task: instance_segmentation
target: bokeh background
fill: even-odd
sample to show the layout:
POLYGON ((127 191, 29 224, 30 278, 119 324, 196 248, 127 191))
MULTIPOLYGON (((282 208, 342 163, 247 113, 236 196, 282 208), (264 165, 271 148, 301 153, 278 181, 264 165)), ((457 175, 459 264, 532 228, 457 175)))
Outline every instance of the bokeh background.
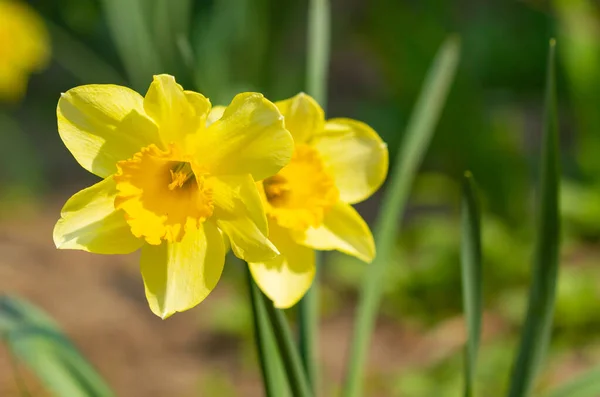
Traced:
MULTIPOLYGON (((483 395, 495 396, 505 391, 525 307, 533 239, 533 200, 540 141, 545 63, 548 38, 557 37, 559 61, 558 92, 561 124, 563 245, 553 341, 539 387, 542 392, 600 361, 600 4, 591 0, 452 1, 434 0, 332 0, 332 35, 327 117, 352 117, 369 123, 388 143, 393 160, 423 79, 437 49, 448 33, 461 35, 462 54, 457 76, 423 166, 415 182, 394 255, 384 286, 384 298, 367 368, 367 396, 459 396, 461 388, 464 334, 460 290, 459 243, 460 178, 467 168, 476 175, 483 203, 484 287, 485 304, 484 333, 477 384, 483 395)), ((221 282, 207 300, 196 308, 163 321, 152 315, 146 304, 136 256, 104 256, 55 250, 51 231, 66 198, 97 179, 79 167, 57 135, 55 109, 60 93, 81 84, 112 83, 127 85, 144 94, 154 73, 172 73, 185 88, 201 91, 215 104, 226 104, 239 91, 260 91, 273 101, 287 98, 305 89, 307 1, 301 0, 36 0, 28 4, 41 17, 48 32, 51 59, 42 71, 32 74, 25 94, 16 98, 0 98, 0 292, 20 294, 52 315, 119 396, 260 396, 262 391, 252 338, 250 305, 240 262, 229 260, 221 282)), ((351 331, 358 286, 369 266, 339 254, 328 254, 322 270, 322 320, 319 352, 325 395, 337 394, 351 331)), ((19 396, 6 348, 0 346, 0 396, 19 396)), ((380 194, 357 206, 369 222, 376 217, 380 194)), ((42 385, 22 367, 31 396, 45 396, 42 385)), ((0 65, 13 42, 0 25, 0 65)))

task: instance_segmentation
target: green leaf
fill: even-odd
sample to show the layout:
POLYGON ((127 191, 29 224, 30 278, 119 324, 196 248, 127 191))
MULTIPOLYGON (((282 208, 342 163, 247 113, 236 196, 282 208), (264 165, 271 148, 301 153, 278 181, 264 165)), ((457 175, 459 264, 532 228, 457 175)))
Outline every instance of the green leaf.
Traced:
POLYGON ((350 358, 345 376, 344 397, 354 397, 360 395, 364 378, 363 369, 381 297, 381 287, 399 228, 399 219, 404 210, 413 181, 431 140, 445 102, 458 65, 460 50, 460 44, 457 37, 450 37, 442 45, 426 78, 422 91, 411 116, 404 139, 399 149, 383 200, 374 233, 378 254, 373 263, 369 265, 362 288, 351 347, 350 358))
POLYGON ((467 330, 467 343, 465 355, 465 384, 464 397, 473 397, 473 381, 476 369, 477 356, 480 339, 482 316, 482 268, 480 211, 474 179, 470 172, 466 172, 463 183, 462 217, 461 262, 463 305, 465 314, 467 330))
POLYGON ((16 296, 0 296, 0 334, 12 354, 27 365, 40 379, 53 394, 58 397, 110 397, 115 395, 90 364, 81 355, 70 340, 64 335, 55 322, 39 309, 16 296))
POLYGON ((145 0, 102 0, 102 3, 111 35, 126 69, 128 77, 134 89, 141 93, 145 92, 152 80, 152 75, 164 72, 160 60, 160 54, 156 53, 154 43, 149 28, 150 13, 147 7, 150 3, 145 0))
POLYGON ((280 356, 275 343, 273 332, 267 313, 264 300, 259 289, 253 280, 247 264, 245 264, 252 307, 255 340, 265 391, 265 396, 270 397, 280 397, 288 394, 287 384, 285 382, 284 374, 280 356))
POLYGON ((154 41, 166 72, 170 73, 176 76, 177 80, 185 86, 187 86, 187 80, 191 75, 192 70, 187 70, 186 54, 181 52, 189 46, 189 29, 192 12, 192 0, 154 0, 154 5, 152 12, 151 24, 154 41))
POLYGON ((600 368, 594 368, 570 381, 560 386, 551 392, 544 395, 546 397, 597 397, 600 393, 600 368))
POLYGON ((82 84, 97 83, 120 84, 124 84, 124 78, 110 65, 83 43, 77 40, 64 29, 47 18, 45 22, 52 38, 52 55, 56 62, 78 79, 82 84))
POLYGON ((260 292, 273 330, 279 351, 281 355, 287 377, 293 397, 310 397, 314 394, 311 393, 307 377, 298 352, 288 323, 282 310, 276 309, 273 304, 265 295, 260 292))
POLYGON ((543 143, 541 159, 541 180, 538 199, 537 228, 537 238, 532 269, 532 281, 530 289, 528 308, 521 336, 521 342, 512 373, 508 397, 524 397, 529 396, 550 339, 553 317, 559 261, 560 231, 559 208, 559 185, 560 177, 559 164, 558 131, 555 85, 555 40, 551 40, 549 48, 546 89, 543 143))

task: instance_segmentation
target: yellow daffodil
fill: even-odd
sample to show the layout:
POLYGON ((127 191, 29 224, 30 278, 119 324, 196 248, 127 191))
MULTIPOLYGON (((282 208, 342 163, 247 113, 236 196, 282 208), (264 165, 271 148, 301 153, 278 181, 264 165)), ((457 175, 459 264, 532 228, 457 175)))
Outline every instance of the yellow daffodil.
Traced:
POLYGON ((323 110, 313 98, 301 93, 293 98, 275 103, 285 117, 285 125, 295 139, 295 149, 291 162, 277 174, 264 180, 260 185, 269 224, 269 238, 283 255, 270 260, 250 262, 250 269, 255 280, 266 295, 280 308, 290 308, 305 294, 312 282, 315 273, 314 250, 338 250, 367 262, 371 262, 375 255, 375 247, 372 235, 366 223, 350 204, 361 202, 373 194, 382 184, 387 174, 388 164, 388 153, 386 145, 372 128, 361 122, 349 119, 333 119, 325 121, 323 110))
POLYGON ((257 93, 238 94, 226 109, 216 109, 212 114, 210 101, 199 93, 183 90, 170 75, 155 76, 145 97, 125 87, 110 85, 90 85, 73 88, 61 96, 57 107, 58 129, 63 142, 82 167, 104 179, 100 182, 77 193, 68 200, 54 229, 54 240, 57 248, 82 250, 103 254, 126 254, 141 248, 141 271, 150 308, 158 316, 165 318, 176 312, 187 310, 202 301, 215 286, 221 275, 225 257, 224 234, 228 239, 234 254, 247 261, 272 260, 279 252, 267 239, 268 227, 256 182, 275 174, 290 161, 293 150, 293 140, 283 123, 283 118, 276 106, 257 93))
POLYGON ((29 75, 33 72, 42 69, 49 60, 49 37, 42 20, 39 15, 24 2, 13 0, 0 0, 0 99, 11 100, 16 100, 22 97, 26 89, 29 75))

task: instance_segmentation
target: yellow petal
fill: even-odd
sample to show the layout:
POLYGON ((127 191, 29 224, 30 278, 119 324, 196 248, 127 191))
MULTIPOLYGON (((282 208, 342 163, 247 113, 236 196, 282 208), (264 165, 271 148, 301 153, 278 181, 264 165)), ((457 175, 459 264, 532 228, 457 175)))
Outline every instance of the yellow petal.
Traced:
POLYGON ((156 246, 145 244, 142 249, 141 262, 141 271, 144 281, 146 296, 152 311, 158 316, 164 319, 175 313, 187 310, 197 305, 214 289, 222 273, 224 262, 225 252, 222 238, 216 226, 210 222, 204 222, 202 227, 188 230, 182 240, 176 243, 164 242, 160 245, 156 246))
POLYGON ((109 177, 102 181, 73 195, 67 202, 61 212, 61 218, 55 226, 53 236, 56 247, 62 249, 77 249, 100 254, 126 254, 134 251, 142 246, 143 240, 136 238, 131 234, 129 225, 125 221, 123 211, 114 209, 114 200, 117 192, 113 178, 109 177))
POLYGON ((371 262, 375 256, 375 246, 372 234, 368 226, 362 218, 351 205, 339 202, 326 212, 322 225, 316 229, 311 227, 303 234, 294 234, 294 237, 297 242, 312 248, 320 250, 337 250, 356 257, 366 262, 371 262))
POLYGON ((207 127, 215 122, 220 119, 223 115, 226 109, 226 107, 222 106, 215 106, 211 108, 211 109, 206 122, 207 127))
POLYGON ((129 88, 113 85, 86 85, 74 88, 61 95, 57 109, 58 129, 63 142, 83 168, 101 177, 106 177, 116 172, 116 163, 131 157, 143 147, 159 142, 157 129, 153 122, 144 115, 143 106, 143 98, 137 93, 129 88))
POLYGON ((387 146, 381 139, 374 130, 364 123, 349 119, 333 119, 326 122, 324 131, 311 139, 311 145, 318 150, 335 181, 340 193, 341 200, 348 203, 355 203, 365 200, 379 188, 386 178, 388 167, 388 153, 387 146))
POLYGON ((203 135, 198 148, 198 161, 202 161, 212 174, 222 175, 231 174, 245 174, 249 173, 258 181, 275 174, 290 161, 294 145, 291 135, 283 126, 283 118, 275 105, 257 93, 244 93, 236 96, 227 108, 220 119, 209 126, 203 135))
POLYGON ((260 261, 272 259, 278 254, 277 250, 267 238, 268 228, 261 200, 255 183, 250 174, 240 176, 229 176, 211 177, 206 179, 206 186, 212 190, 214 207, 214 211, 212 219, 216 220, 217 225, 228 237, 233 251, 236 256, 247 261, 260 261))
POLYGON ((300 93, 295 96, 287 100, 276 102, 277 106, 283 115, 285 120, 285 127, 289 130, 293 137, 296 144, 305 142, 315 134, 322 131, 325 123, 324 112, 320 105, 311 97, 304 93, 300 93))
POLYGON ((192 146, 191 140, 196 138, 195 134, 204 128, 211 105, 209 100, 202 95, 191 91, 185 91, 175 80, 173 76, 164 74, 155 76, 145 96, 143 105, 146 112, 155 122, 158 126, 163 144, 175 143, 184 149, 192 146))
POLYGON ((294 306, 302 298, 311 286, 315 273, 315 257, 313 249, 300 245, 293 241, 287 230, 278 226, 275 222, 270 222, 270 239, 280 251, 281 255, 269 261, 255 263, 250 261, 249 266, 253 277, 259 287, 273 302, 276 307, 284 309, 294 306))

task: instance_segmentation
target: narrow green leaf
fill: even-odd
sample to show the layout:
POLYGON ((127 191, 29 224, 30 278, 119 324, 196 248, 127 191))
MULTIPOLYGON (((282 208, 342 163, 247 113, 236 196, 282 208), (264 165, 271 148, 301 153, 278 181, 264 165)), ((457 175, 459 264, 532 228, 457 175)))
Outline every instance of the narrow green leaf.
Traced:
POLYGON ((111 397, 115 395, 89 363, 81 355, 69 339, 65 336, 54 322, 44 313, 32 305, 17 297, 0 295, 0 335, 13 355, 29 367, 55 396, 60 397, 66 396, 73 397, 111 397))
POLYGON ((30 140, 28 136, 22 131, 18 122, 7 113, 0 111, 0 135, 4 142, 11 142, 7 144, 0 145, 0 178, 4 183, 0 196, 16 194, 17 198, 21 194, 29 195, 40 193, 45 187, 44 174, 43 167, 39 160, 40 156, 36 149, 36 143, 30 140), (23 159, 29 159, 24 162, 23 159))
POLYGON ((552 326, 559 261, 560 232, 559 207, 559 184, 560 176, 559 165, 558 130, 555 85, 555 40, 551 40, 549 48, 546 89, 543 144, 541 158, 541 180, 539 194, 537 220, 537 238, 532 269, 532 281, 530 289, 528 308, 521 336, 521 341, 510 381, 509 397, 524 397, 529 396, 550 339, 552 326))
POLYGON ((466 172, 463 182, 462 221, 461 252, 461 263, 462 283, 463 305, 466 319, 467 337, 467 343, 465 355, 465 384, 464 397, 473 397, 473 381, 476 369, 477 356, 480 338, 482 315, 482 284, 481 241, 480 211, 474 178, 470 172, 466 172))
POLYGON ((560 386, 549 393, 545 394, 545 397, 596 397, 600 395, 600 368, 597 367, 590 370, 570 381, 560 386))
POLYGON ((285 369, 291 391, 294 397, 308 397, 312 396, 307 378, 289 326, 284 314, 281 310, 275 308, 270 300, 261 292, 266 310, 268 314, 278 347, 285 369))
POLYGON ((327 87, 329 63, 330 51, 330 15, 331 13, 329 0, 310 0, 309 7, 307 64, 307 93, 313 97, 326 111, 327 99, 327 87))
POLYGON ((144 0, 102 0, 102 3, 111 35, 126 69, 128 77, 134 89, 143 94, 151 82, 153 74, 164 72, 160 60, 160 54, 156 53, 154 44, 150 33, 148 20, 150 16, 147 7, 151 3, 144 0))
POLYGON ((273 333, 266 310, 265 303, 257 286, 254 282, 250 273, 248 266, 245 264, 252 307, 254 329, 254 333, 265 393, 266 397, 279 397, 287 395, 287 387, 285 380, 280 356, 274 341, 274 337, 273 333))
POLYGON ((52 54, 55 61, 79 80, 82 84, 97 83, 124 84, 124 78, 111 66, 84 44, 77 40, 65 30, 46 18, 45 23, 50 33, 52 40, 52 54))
POLYGON ((369 265, 362 287, 351 346, 350 359, 345 375, 344 396, 355 397, 360 395, 364 378, 363 369, 381 297, 381 286, 399 228, 400 217, 403 212, 415 175, 428 147, 445 102, 458 65, 460 50, 460 43, 458 37, 449 37, 441 47, 425 81, 423 88, 408 125, 406 133, 399 149, 383 200, 374 233, 378 254, 373 263, 369 265))
POLYGON ((181 82, 191 76, 191 70, 187 70, 187 65, 185 60, 188 56, 184 51, 189 50, 182 47, 182 44, 190 45, 186 41, 189 36, 189 28, 191 16, 191 8, 192 4, 191 0, 154 0, 154 6, 152 12, 152 22, 151 24, 154 41, 166 72, 173 74, 181 82))

